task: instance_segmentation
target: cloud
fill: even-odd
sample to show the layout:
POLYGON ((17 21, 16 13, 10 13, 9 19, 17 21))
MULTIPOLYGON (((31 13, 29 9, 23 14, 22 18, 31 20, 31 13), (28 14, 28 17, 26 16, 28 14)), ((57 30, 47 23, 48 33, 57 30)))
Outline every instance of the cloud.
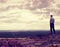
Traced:
POLYGON ((56 7, 60 8, 60 4, 56 4, 56 7))
POLYGON ((41 8, 39 9, 49 7, 51 4, 51 2, 52 4, 54 0, 35 0, 31 2, 33 2, 32 6, 33 4, 34 8, 41 8))
MULTIPOLYGON (((33 11, 34 9, 43 9, 43 8, 46 8, 50 6, 52 2, 55 0, 24 0, 24 1, 17 0, 17 1, 15 0, 15 3, 14 0, 11 0, 11 1, 9 0, 9 1, 8 0, 0 0, 0 2, 9 2, 8 4, 5 5, 9 5, 7 6, 9 10, 9 8, 13 8, 13 9, 17 7, 18 9, 21 9, 22 8, 22 9, 32 9, 33 11), (18 1, 19 1, 19 2, 18 1), (20 2, 20 3, 19 3, 20 2), (8 6, 9 6, 9 7, 8 6)), ((4 10, 6 9, 7 10, 7 8, 6 8, 5 7, 3 8, 4 10), (5 9, 4 8, 5 8, 5 9)))
POLYGON ((6 0, 0 0, 0 3, 6 3, 8 1, 6 0))

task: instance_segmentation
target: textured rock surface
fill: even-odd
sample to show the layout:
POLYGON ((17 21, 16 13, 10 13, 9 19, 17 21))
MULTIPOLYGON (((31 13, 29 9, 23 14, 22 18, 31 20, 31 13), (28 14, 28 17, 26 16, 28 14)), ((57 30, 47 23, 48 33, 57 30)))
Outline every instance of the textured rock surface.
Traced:
POLYGON ((60 35, 54 35, 56 34, 52 35, 51 35, 43 37, 42 38, 38 37, 30 38, 31 37, 23 38, 0 38, 0 46, 3 47, 47 47, 56 46, 60 47, 60 35))

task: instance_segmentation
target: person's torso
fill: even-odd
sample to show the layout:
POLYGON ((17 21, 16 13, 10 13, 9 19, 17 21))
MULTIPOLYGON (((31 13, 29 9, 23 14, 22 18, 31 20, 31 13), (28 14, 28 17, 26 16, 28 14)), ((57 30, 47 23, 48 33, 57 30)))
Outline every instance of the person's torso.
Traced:
POLYGON ((50 23, 54 23, 54 18, 50 18, 50 23))

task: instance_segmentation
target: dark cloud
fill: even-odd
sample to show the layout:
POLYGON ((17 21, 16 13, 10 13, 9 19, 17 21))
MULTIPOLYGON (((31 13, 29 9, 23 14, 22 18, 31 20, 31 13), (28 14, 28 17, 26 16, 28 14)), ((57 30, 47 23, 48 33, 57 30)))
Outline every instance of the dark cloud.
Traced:
POLYGON ((50 6, 53 1, 54 0, 40 0, 41 4, 40 3, 39 8, 45 8, 50 6))
MULTIPOLYGON (((50 6, 52 2, 53 4, 54 0, 34 0, 30 1, 26 1, 28 2, 30 2, 24 5, 23 3, 24 7, 25 7, 29 9, 38 9, 36 8, 40 9, 45 8, 50 6), (31 3, 32 2, 32 6, 34 7, 30 7, 31 3)), ((25 2, 25 3, 26 3, 27 2, 25 2)))
MULTIPOLYGON (((21 2, 19 5, 15 5, 9 6, 5 8, 1 9, 2 10, 9 10, 7 9, 12 8, 15 9, 13 8, 25 9, 29 9, 33 10, 37 9, 48 8, 51 4, 51 3, 55 1, 52 0, 26 0, 28 1, 24 1, 21 5, 21 2), (32 8, 31 6, 32 4, 32 8), (32 2, 32 3, 31 4, 31 2, 32 2)), ((7 0, 0 0, 0 2, 7 2, 7 0)))
POLYGON ((56 7, 59 8, 60 8, 60 4, 56 4, 56 7))
POLYGON ((0 0, 0 3, 6 3, 8 1, 6 0, 0 0))

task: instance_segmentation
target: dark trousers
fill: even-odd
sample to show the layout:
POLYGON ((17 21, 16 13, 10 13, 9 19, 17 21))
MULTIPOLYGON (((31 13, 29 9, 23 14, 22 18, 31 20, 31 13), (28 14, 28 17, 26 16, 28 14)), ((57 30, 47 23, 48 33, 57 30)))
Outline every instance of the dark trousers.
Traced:
POLYGON ((55 32, 54 23, 50 23, 50 32, 52 35, 53 31, 55 35, 55 32))

